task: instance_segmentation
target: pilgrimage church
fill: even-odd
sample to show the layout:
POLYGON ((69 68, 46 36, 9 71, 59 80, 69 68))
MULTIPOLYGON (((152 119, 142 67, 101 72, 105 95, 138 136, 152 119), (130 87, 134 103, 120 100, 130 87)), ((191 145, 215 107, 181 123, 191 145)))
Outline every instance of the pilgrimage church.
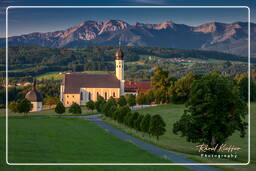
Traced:
POLYGON ((98 96, 101 96, 107 100, 111 97, 118 98, 125 93, 124 90, 125 86, 124 73, 124 64, 123 53, 120 47, 115 54, 115 75, 109 74, 98 74, 76 73, 69 73, 65 74, 65 75, 60 88, 60 99, 63 103, 65 107, 70 107, 74 102, 80 105, 84 105, 90 100, 96 101, 98 96))

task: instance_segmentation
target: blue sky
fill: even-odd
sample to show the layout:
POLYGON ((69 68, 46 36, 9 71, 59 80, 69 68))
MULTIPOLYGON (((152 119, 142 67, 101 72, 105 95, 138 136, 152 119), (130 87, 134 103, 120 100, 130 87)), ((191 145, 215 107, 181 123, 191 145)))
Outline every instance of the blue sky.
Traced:
MULTIPOLYGON (((226 22, 247 21, 248 15, 247 9, 179 9, 167 9, 152 9, 9 9, 9 36, 17 35, 34 32, 44 32, 65 29, 71 26, 79 24, 86 20, 93 20, 100 21, 110 19, 120 19, 132 24, 137 22, 150 23, 159 23, 168 20, 172 20, 173 22, 191 25, 199 25, 204 23, 216 21, 219 22, 226 22)), ((199 5, 210 6, 214 5, 221 6, 226 6, 230 5, 235 6, 249 6, 251 9, 251 16, 252 22, 256 22, 256 1, 248 0, 178 0, 111 0, 75 0, 28 0, 0 0, 0 22, 1 28, 0 33, 0 37, 5 37, 5 8, 8 6, 53 6, 59 5, 64 6, 70 5, 75 6, 99 5, 126 6, 142 5, 149 6, 147 5, 155 6, 153 5, 162 6, 178 6, 182 5, 193 6, 199 5)))

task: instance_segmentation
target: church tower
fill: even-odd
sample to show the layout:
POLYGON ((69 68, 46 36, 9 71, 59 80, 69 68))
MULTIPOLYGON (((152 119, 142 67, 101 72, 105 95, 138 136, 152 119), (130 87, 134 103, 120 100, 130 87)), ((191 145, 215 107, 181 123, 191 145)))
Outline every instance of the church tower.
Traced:
POLYGON ((125 82, 124 77, 124 66, 123 53, 120 47, 119 48, 115 54, 115 58, 116 70, 116 76, 119 81, 120 79, 121 89, 121 95, 125 94, 124 93, 124 80, 125 82))

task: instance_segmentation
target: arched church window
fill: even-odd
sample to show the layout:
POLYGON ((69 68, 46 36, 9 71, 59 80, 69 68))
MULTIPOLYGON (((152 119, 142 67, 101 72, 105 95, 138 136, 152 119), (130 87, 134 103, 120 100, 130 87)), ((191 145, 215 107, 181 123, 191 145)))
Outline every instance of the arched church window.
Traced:
POLYGON ((80 95, 80 100, 83 100, 83 92, 81 92, 80 95))
POLYGON ((105 100, 107 100, 107 92, 105 92, 105 100))
POLYGON ((91 100, 91 93, 89 92, 88 96, 88 100, 91 100))

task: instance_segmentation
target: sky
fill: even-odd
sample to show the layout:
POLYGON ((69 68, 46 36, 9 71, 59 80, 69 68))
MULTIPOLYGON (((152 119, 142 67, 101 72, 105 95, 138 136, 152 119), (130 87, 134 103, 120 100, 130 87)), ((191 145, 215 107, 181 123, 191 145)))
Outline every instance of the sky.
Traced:
MULTIPOLYGON (((110 19, 119 19, 129 23, 130 24, 135 24, 136 22, 149 23, 160 23, 164 21, 170 20, 176 23, 185 24, 194 26, 214 21, 219 22, 230 23, 240 21, 248 22, 248 8, 221 8, 223 9, 215 8, 209 8, 205 9, 199 8, 164 8, 121 8, 117 9, 103 8, 95 8, 91 9, 85 8, 74 9, 70 8, 60 9, 53 8, 49 9, 45 8, 12 8, 8 10, 8 36, 12 36, 35 32, 46 32, 66 29, 74 25, 77 25, 87 20, 102 21, 110 19)), ((220 6, 248 6, 251 10, 251 21, 256 23, 256 1, 248 0, 128 0, 66 0, 0 0, 0 37, 5 37, 5 10, 7 6, 57 6, 55 5, 64 6, 86 6, 90 5, 99 6, 99 5, 106 6, 139 6, 137 5, 144 6, 192 6, 213 6, 211 5, 220 6)))

